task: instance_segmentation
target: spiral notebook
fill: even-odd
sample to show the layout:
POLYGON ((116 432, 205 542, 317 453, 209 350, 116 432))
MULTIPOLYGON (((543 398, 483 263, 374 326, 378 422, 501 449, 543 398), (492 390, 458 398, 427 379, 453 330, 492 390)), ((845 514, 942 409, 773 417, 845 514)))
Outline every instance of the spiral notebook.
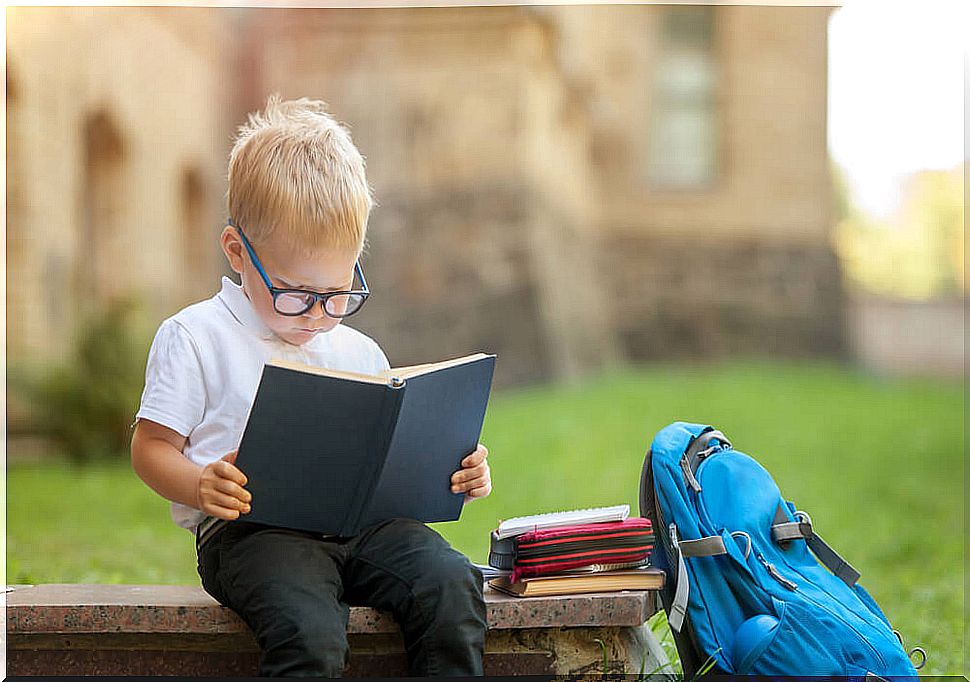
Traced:
POLYGON ((616 521, 624 521, 629 515, 631 507, 627 504, 613 506, 554 512, 534 515, 510 518, 500 523, 495 533, 498 540, 516 536, 531 531, 582 524, 616 521))

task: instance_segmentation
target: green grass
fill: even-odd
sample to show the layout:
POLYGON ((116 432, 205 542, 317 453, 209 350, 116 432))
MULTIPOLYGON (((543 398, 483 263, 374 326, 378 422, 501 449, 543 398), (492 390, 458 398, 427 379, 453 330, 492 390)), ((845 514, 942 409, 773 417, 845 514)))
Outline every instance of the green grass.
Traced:
MULTIPOLYGON (((628 502, 636 511, 640 465, 654 432, 678 419, 716 424, 742 450, 755 456, 772 472, 786 497, 811 514, 816 530, 862 573, 862 580, 910 646, 922 645, 928 652, 927 674, 963 674, 964 522, 963 392, 961 383, 879 379, 833 365, 735 362, 722 365, 649 365, 574 385, 496 393, 490 405, 482 440, 489 448, 495 490, 489 498, 467 505, 460 522, 437 525, 439 531, 476 562, 486 561, 489 531, 501 518, 552 510, 628 502)), ((7 582, 109 582, 198 584, 191 536, 169 520, 167 506, 123 464, 76 468, 63 463, 9 467, 7 482, 7 582)))

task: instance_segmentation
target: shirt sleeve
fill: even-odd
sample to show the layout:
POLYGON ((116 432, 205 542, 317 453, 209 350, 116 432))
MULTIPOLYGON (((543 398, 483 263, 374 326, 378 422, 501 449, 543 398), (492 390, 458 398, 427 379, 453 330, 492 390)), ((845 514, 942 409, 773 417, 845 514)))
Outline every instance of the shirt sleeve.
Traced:
POLYGON ((167 427, 186 437, 201 423, 205 410, 205 385, 199 351, 188 331, 176 321, 168 319, 160 327, 151 346, 147 363, 145 385, 136 419, 147 419, 167 427))
POLYGON ((390 369, 390 364, 384 352, 376 342, 373 342, 374 361, 378 367, 378 371, 374 374, 390 369))

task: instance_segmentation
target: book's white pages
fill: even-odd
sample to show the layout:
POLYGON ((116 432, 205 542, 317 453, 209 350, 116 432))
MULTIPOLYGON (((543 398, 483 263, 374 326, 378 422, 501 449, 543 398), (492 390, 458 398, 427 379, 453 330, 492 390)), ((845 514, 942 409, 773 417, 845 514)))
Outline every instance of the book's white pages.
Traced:
POLYGON ((476 361, 490 356, 482 352, 470 355, 434 363, 428 363, 384 370, 379 375, 373 375, 343 370, 338 370, 305 364, 300 362, 278 358, 272 358, 268 364, 287 369, 313 374, 369 383, 380 384, 399 385, 408 378, 476 361))
POLYGON ((629 515, 631 507, 627 504, 613 506, 556 512, 512 518, 501 522, 496 532, 498 539, 504 539, 535 530, 561 527, 578 524, 618 521, 625 520, 629 515))

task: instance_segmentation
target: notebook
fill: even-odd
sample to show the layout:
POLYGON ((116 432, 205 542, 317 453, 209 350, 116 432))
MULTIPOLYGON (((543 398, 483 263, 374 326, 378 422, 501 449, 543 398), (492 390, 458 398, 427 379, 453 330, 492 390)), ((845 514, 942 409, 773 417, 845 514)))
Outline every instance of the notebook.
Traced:
POLYGON ((495 532, 496 539, 503 539, 523 534, 530 531, 583 524, 625 520, 629 515, 631 507, 627 504, 621 505, 555 512, 511 518, 501 522, 495 532))

